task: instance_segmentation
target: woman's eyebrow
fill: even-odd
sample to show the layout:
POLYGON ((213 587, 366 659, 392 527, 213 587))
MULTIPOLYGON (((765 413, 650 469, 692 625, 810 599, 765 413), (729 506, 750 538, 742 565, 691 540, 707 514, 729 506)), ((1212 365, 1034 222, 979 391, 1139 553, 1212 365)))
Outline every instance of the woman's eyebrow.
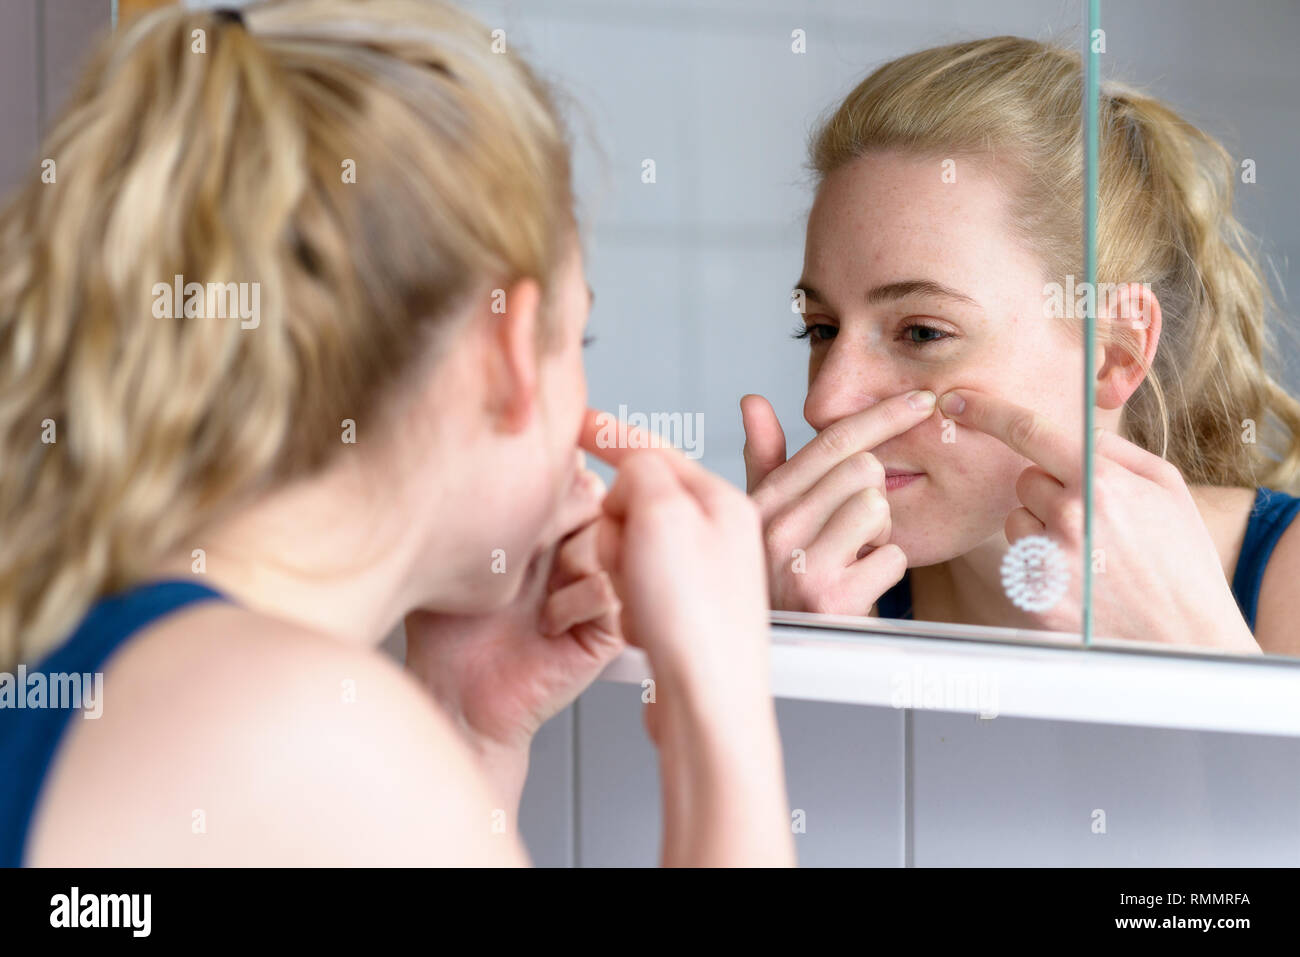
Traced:
MULTIPOLYGON (((869 306, 915 296, 929 296, 943 298, 980 308, 980 304, 973 298, 957 290, 936 281, 927 279, 911 279, 892 282, 872 288, 866 295, 865 301, 869 306)), ((828 302, 825 296, 814 287, 801 279, 793 288, 797 291, 802 291, 806 299, 822 303, 828 302)))
POLYGON ((947 299, 978 307, 979 303, 971 297, 959 291, 930 279, 910 279, 880 285, 868 291, 865 300, 868 305, 873 305, 914 296, 922 295, 947 299))

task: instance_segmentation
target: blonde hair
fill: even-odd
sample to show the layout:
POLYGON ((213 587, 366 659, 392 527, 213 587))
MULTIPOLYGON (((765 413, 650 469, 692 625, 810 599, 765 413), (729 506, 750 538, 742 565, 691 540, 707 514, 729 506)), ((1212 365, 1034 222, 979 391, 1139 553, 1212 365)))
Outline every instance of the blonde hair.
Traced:
POLYGON ((377 415, 393 382, 454 329, 461 303, 484 287, 530 276, 549 289, 573 220, 569 146, 550 93, 520 58, 493 50, 489 30, 448 4, 410 0, 301 0, 246 9, 241 23, 220 14, 167 7, 129 22, 104 42, 41 150, 55 161, 56 182, 40 183, 38 170, 0 215, 0 661, 30 660, 61 640, 96 598, 136 583, 191 534, 240 501, 322 466, 340 446, 340 422, 377 415), (256 329, 232 319, 157 318, 153 288, 179 275, 187 281, 260 284, 260 317, 256 329), (41 441, 52 419, 56 441, 41 441))
MULTIPOLYGON (((1236 163, 1219 143, 1157 100, 1121 86, 1105 84, 1099 101, 1098 283, 1149 282, 1164 316, 1158 350, 1144 381, 1126 403, 1122 422, 1130 440, 1176 464, 1189 484, 1294 488, 1300 471, 1300 404, 1277 383, 1266 366, 1277 358, 1265 319, 1272 300, 1246 232, 1231 211, 1236 163), (1241 439, 1247 418, 1258 425, 1258 444, 1241 439)), ((992 157, 1010 169, 1013 227, 1041 254, 1048 277, 1081 276, 1083 167, 1081 55, 1027 38, 997 37, 924 50, 885 64, 860 83, 812 135, 810 165, 820 180, 842 165, 872 150, 895 149, 945 157, 960 154, 992 157)), ((1138 361, 1142 357, 1131 336, 1118 340, 1138 361)))

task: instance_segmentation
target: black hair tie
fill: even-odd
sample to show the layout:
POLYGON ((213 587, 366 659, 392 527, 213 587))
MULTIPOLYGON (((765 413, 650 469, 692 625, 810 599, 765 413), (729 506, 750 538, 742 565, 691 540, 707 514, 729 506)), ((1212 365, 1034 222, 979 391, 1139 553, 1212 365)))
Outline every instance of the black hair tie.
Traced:
POLYGON ((246 26, 242 12, 237 8, 218 8, 213 10, 213 14, 221 21, 233 24, 243 28, 246 26))

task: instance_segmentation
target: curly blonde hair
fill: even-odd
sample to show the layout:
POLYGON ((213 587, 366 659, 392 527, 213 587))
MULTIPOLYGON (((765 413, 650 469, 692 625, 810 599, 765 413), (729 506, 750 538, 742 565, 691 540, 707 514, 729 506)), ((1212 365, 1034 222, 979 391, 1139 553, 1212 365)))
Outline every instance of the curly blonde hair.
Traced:
POLYGON ((138 582, 191 533, 255 494, 320 467, 339 447, 340 422, 374 414, 402 371, 453 331, 460 304, 477 289, 530 276, 549 289, 573 216, 569 146, 549 90, 515 54, 494 49, 488 29, 446 3, 411 0, 294 0, 246 9, 241 19, 171 7, 143 15, 105 39, 41 151, 55 162, 55 183, 43 183, 37 167, 0 216, 0 665, 35 658, 63 638, 96 598, 138 582), (259 284, 259 323, 153 315, 153 289, 175 278, 259 284))

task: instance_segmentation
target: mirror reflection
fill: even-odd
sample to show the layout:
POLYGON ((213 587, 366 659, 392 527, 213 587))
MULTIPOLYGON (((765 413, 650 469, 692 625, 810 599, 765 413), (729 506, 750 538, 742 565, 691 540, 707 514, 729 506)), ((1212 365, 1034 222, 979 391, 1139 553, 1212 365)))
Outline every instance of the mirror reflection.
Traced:
POLYGON ((1077 632, 1080 606, 1083 351, 1073 306, 1055 319, 1044 316, 1044 284, 1080 274, 1081 78, 1078 53, 1033 40, 1004 36, 925 49, 887 62, 864 79, 813 131, 809 150, 816 191, 807 225, 803 268, 793 298, 810 351, 804 415, 818 437, 784 463, 776 419, 761 396, 745 398, 747 484, 764 517, 776 608, 1077 632))
POLYGON ((803 19, 754 12, 747 43, 710 33, 706 14, 692 43, 665 29, 636 52, 603 49, 601 25, 562 6, 528 11, 490 5, 573 95, 600 151, 580 143, 579 188, 603 181, 589 218, 590 278, 601 297, 589 367, 593 405, 673 425, 676 413, 703 421, 695 450, 709 468, 745 486, 762 511, 773 609, 1082 635, 1084 571, 1092 575, 1090 633, 1101 642, 1244 654, 1300 652, 1289 591, 1300 564, 1300 532, 1293 531, 1300 422, 1294 375, 1280 364, 1295 323, 1284 309, 1289 248, 1298 242, 1281 185, 1266 199, 1257 164, 1265 156, 1279 185, 1296 124, 1278 122, 1286 49, 1270 38, 1287 14, 1262 10, 1250 23, 1227 23, 1211 8, 1172 27, 1168 3, 1128 4, 1091 31, 1084 6, 999 5, 980 14, 955 3, 912 17, 900 31, 845 30, 855 15, 832 5, 803 19), (1084 262, 1084 53, 1099 61, 1096 276, 1090 284, 1084 262), (1095 465, 1086 469, 1084 382, 1091 373, 1095 465), (1233 68, 1227 81, 1206 82, 1197 64, 1225 61, 1224 32, 1233 68), (1092 542, 1083 536, 1088 475, 1093 489, 1092 542), (1089 308, 1097 325, 1091 356, 1083 346, 1089 308), (781 313, 797 343, 784 346, 781 313))
POLYGON ((1210 4, 1191 11, 1165 2, 1142 2, 1108 9, 1101 34, 1100 147, 1098 207, 1099 332, 1109 361, 1122 365, 1126 353, 1144 373, 1131 394, 1112 388, 1104 372, 1098 375, 1098 417, 1105 416, 1105 400, 1122 403, 1097 445, 1093 471, 1097 521, 1096 544, 1105 550, 1106 572, 1097 576, 1093 604, 1097 631, 1205 650, 1300 654, 1295 588, 1300 562, 1296 465, 1300 464, 1300 375, 1285 361, 1295 355, 1296 318, 1286 296, 1295 283, 1295 191, 1286 187, 1298 144, 1287 91, 1294 88, 1293 56, 1283 37, 1294 35, 1295 11, 1265 4, 1229 21, 1210 4), (1202 66, 1213 60, 1218 65, 1210 78, 1202 66))

